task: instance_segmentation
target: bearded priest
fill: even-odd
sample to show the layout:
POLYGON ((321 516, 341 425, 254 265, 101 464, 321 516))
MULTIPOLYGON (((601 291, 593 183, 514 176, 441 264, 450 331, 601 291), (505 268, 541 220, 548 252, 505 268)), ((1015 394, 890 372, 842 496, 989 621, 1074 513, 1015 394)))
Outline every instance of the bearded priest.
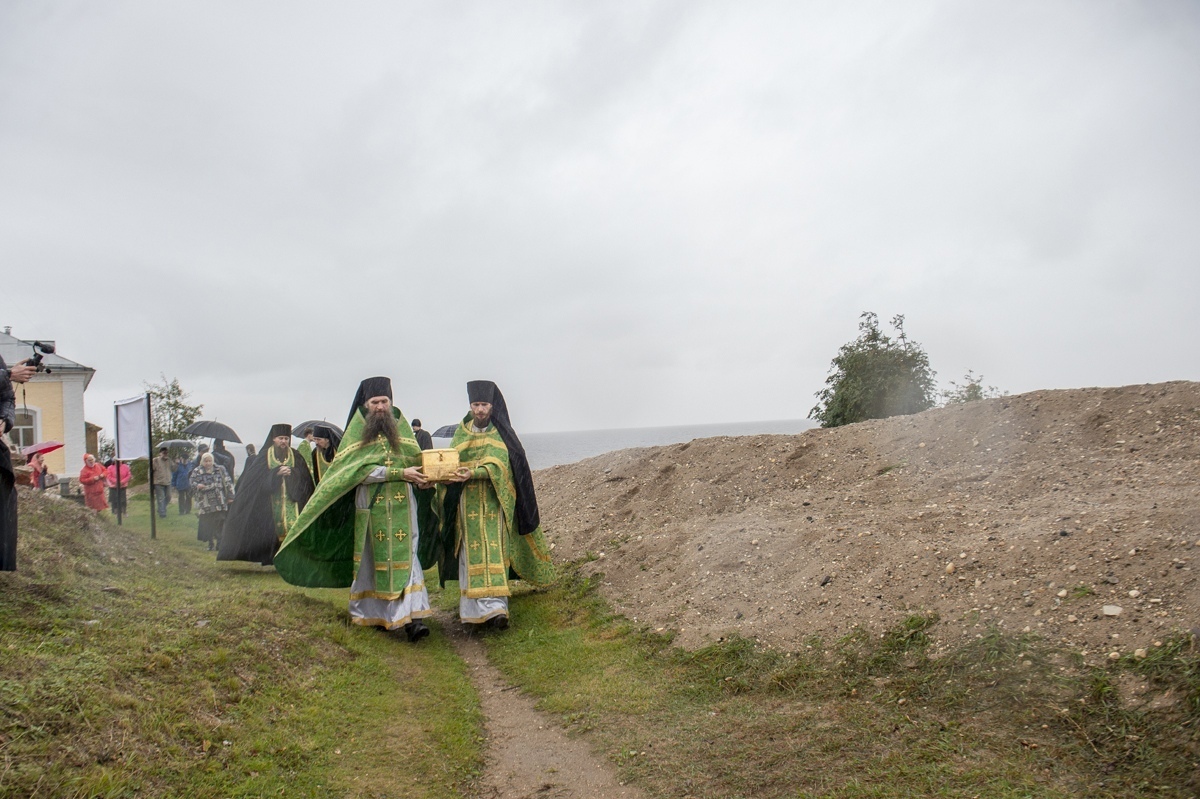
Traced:
POLYGON ((421 562, 432 566, 436 559, 436 519, 432 511, 433 490, 419 469, 422 455, 408 421, 393 404, 390 378, 374 377, 363 380, 356 393, 336 457, 324 471, 311 499, 274 559, 278 573, 291 584, 307 587, 350 587, 349 610, 353 624, 403 631, 410 642, 416 642, 430 633, 422 619, 432 614, 421 562))
POLYGON ((248 462, 237 484, 237 499, 231 505, 220 543, 217 560, 242 560, 271 565, 277 549, 295 523, 313 491, 313 482, 307 463, 291 445, 292 433, 290 424, 274 424, 259 454, 248 462))

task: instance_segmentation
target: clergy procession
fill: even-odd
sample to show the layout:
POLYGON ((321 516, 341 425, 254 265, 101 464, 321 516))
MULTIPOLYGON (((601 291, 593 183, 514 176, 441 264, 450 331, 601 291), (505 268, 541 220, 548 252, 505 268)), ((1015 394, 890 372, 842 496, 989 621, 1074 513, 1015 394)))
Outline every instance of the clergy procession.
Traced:
POLYGON ((353 623, 401 633, 413 644, 430 634, 424 619, 432 614, 424 570, 436 568, 441 587, 457 578, 460 593, 459 619, 472 629, 507 629, 512 580, 521 579, 538 588, 554 582, 555 572, 540 522, 530 467, 499 388, 491 381, 471 381, 467 386, 469 410, 455 430, 450 448, 437 450, 417 419, 411 425, 395 402, 390 378, 379 376, 362 380, 350 404, 344 432, 327 423, 315 423, 295 432, 290 424, 273 424, 257 454, 250 458, 234 488, 227 472, 206 453, 191 478, 200 524, 199 537, 216 548, 218 561, 246 561, 274 567, 283 580, 301 587, 349 588, 349 613, 353 623), (293 433, 304 434, 300 446, 292 447, 293 433))

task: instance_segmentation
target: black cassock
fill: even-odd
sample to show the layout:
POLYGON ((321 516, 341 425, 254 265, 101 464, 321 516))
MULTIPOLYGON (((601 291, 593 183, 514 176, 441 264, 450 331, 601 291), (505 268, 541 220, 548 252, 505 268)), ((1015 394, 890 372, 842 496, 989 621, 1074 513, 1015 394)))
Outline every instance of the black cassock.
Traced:
MULTIPOLYGON (((16 571, 17 523, 17 495, 15 485, 15 478, 9 448, 0 442, 0 571, 16 571)), ((15 392, 5 370, 7 365, 0 357, 0 431, 6 432, 15 419, 15 392)))
POLYGON ((271 505, 271 493, 278 489, 280 479, 284 479, 288 498, 302 509, 312 494, 314 485, 308 464, 296 449, 291 449, 293 464, 291 474, 285 478, 278 477, 278 467, 270 470, 268 452, 274 445, 269 437, 257 455, 247 462, 237 484, 236 495, 226 520, 216 560, 240 560, 272 565, 279 542, 271 505))

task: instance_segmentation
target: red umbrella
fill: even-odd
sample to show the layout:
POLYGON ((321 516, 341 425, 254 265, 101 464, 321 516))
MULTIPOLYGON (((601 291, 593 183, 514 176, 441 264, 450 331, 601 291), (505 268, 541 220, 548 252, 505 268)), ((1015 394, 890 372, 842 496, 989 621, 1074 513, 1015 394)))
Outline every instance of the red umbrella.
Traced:
POLYGON ((23 453, 27 458, 37 453, 45 454, 63 448, 64 444, 61 442, 50 440, 46 440, 23 448, 23 453))

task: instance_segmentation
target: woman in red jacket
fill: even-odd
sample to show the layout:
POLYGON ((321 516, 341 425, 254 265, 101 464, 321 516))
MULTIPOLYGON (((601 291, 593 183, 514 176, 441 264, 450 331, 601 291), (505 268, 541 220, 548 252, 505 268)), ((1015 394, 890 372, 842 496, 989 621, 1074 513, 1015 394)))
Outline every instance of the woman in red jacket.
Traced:
POLYGON ((84 456, 85 465, 81 471, 79 477, 80 482, 83 488, 85 503, 87 507, 97 511, 103 510, 108 507, 105 497, 105 485, 106 473, 104 467, 97 463, 94 455, 89 453, 84 456))
POLYGON ((108 499, 114 513, 121 514, 126 514, 126 490, 131 478, 131 468, 125 463, 116 461, 111 458, 105 462, 106 470, 106 484, 109 489, 108 499))

